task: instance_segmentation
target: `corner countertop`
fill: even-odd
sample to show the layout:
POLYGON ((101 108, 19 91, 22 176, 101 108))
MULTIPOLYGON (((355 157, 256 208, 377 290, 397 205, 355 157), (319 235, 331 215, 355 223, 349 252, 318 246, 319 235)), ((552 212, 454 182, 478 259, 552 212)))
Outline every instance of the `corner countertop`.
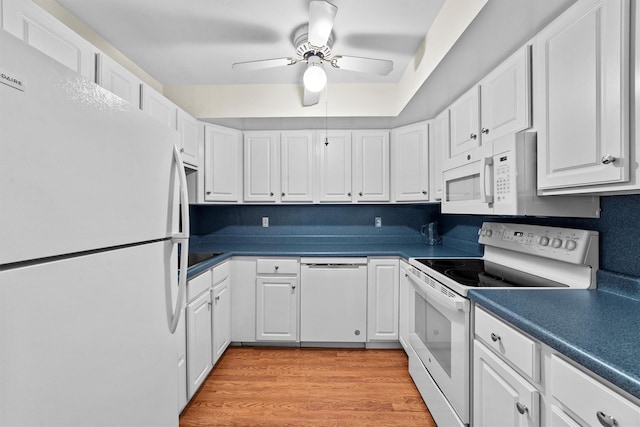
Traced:
POLYGON ((619 293, 606 290, 606 286, 602 286, 599 279, 598 289, 586 290, 574 290, 480 289, 470 290, 468 295, 471 300, 586 368, 636 397, 640 399, 640 364, 638 360, 640 353, 640 300, 619 293))
POLYGON ((445 245, 430 246, 423 243, 388 243, 384 244, 374 243, 349 243, 345 242, 331 243, 326 242, 318 243, 311 240, 307 242, 296 241, 292 243, 277 242, 269 243, 264 242, 256 243, 198 243, 191 246, 189 251, 196 252, 219 252, 223 254, 188 268, 188 279, 192 278, 205 271, 223 260, 235 256, 260 256, 271 257, 275 256, 292 257, 334 256, 339 257, 388 256, 396 256, 404 258, 423 257, 437 258, 442 257, 478 257, 480 254, 445 245))

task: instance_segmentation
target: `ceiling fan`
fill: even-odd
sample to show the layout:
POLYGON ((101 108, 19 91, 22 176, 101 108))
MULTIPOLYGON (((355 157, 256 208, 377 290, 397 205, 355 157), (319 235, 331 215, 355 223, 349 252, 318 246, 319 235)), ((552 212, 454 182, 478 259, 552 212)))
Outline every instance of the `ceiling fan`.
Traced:
POLYGON ((293 65, 300 62, 308 63, 303 77, 304 89, 303 105, 308 106, 318 103, 320 93, 325 86, 327 80, 323 65, 326 61, 334 68, 381 75, 387 75, 393 70, 393 62, 389 60, 378 59, 350 56, 334 55, 331 49, 333 42, 332 26, 338 9, 335 5, 323 0, 311 0, 310 5, 310 17, 308 25, 304 25, 297 30, 293 37, 293 43, 296 49, 296 57, 290 57, 233 63, 232 68, 238 70, 250 70, 293 65))

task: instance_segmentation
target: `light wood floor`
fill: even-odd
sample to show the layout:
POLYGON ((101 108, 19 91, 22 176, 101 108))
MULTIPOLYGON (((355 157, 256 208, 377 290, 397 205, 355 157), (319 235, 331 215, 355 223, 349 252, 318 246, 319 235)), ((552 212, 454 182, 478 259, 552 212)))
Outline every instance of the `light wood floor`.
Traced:
POLYGON ((322 349, 230 347, 180 417, 180 427, 203 426, 422 426, 435 427, 436 425, 407 372, 407 358, 402 350, 322 349))

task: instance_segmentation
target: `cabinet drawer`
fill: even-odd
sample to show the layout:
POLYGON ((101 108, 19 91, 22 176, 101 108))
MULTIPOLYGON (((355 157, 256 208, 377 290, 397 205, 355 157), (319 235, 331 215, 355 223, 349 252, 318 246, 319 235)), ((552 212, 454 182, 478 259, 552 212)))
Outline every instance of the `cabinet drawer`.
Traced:
POLYGON ((475 313, 475 335, 479 339, 534 381, 538 382, 540 378, 540 350, 538 344, 509 325, 484 311, 476 306, 475 313))
POLYGON ((218 284, 224 280, 229 277, 229 265, 228 261, 223 263, 215 266, 213 269, 212 285, 214 286, 218 284))
POLYGON ((209 290, 212 284, 212 276, 211 269, 194 278, 188 281, 187 286, 187 301, 191 302, 199 295, 203 292, 209 290))
POLYGON ((257 274, 298 274, 298 259, 257 259, 257 274))
POLYGON ((601 423, 598 418, 598 412, 603 417, 611 417, 616 420, 613 425, 621 427, 640 425, 640 408, 627 400, 603 384, 563 360, 555 354, 551 358, 551 384, 550 388, 552 396, 565 406, 583 422, 593 426, 607 425, 601 423))

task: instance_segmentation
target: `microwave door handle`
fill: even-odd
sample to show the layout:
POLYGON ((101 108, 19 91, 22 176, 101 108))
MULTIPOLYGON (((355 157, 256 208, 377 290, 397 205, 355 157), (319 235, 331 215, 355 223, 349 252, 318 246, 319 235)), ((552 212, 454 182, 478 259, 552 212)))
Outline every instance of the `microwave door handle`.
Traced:
POLYGON ((481 191, 480 198, 482 203, 490 204, 494 202, 493 189, 493 157, 485 157, 481 160, 480 183, 481 191), (490 192, 487 191, 487 183, 489 186, 490 192))

